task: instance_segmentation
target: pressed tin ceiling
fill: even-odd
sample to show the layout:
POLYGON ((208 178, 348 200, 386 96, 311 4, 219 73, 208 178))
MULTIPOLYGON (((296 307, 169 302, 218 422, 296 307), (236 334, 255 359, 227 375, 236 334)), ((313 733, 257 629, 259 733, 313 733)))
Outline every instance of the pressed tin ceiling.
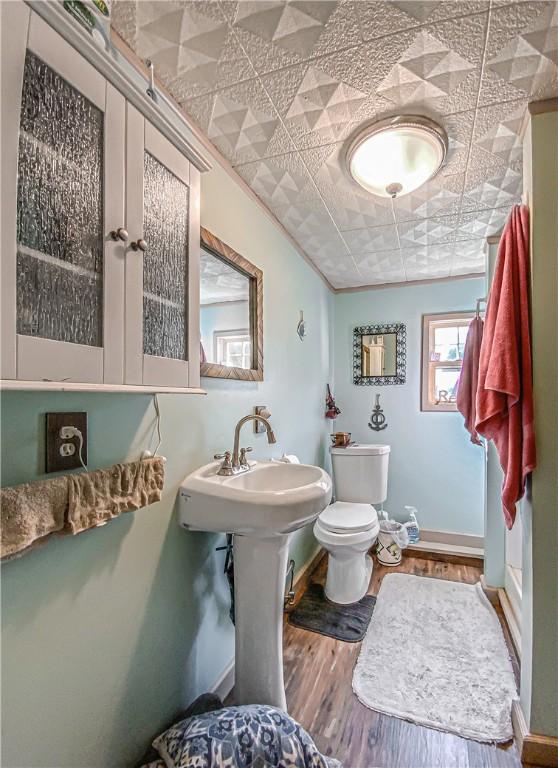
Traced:
POLYGON ((335 288, 439 278, 483 272, 485 237, 500 232, 512 204, 520 201, 522 181, 520 130, 528 102, 558 96, 558 1, 509 3, 504 0, 312 0, 308 1, 198 0, 193 2, 153 0, 113 1, 113 25, 140 58, 150 58, 165 86, 282 224, 335 288), (364 123, 394 114, 428 115, 444 127, 449 137, 449 154, 440 174, 415 192, 393 201, 372 197, 350 180, 344 166, 345 141, 364 123))
POLYGON ((221 302, 249 301, 249 279, 228 264, 215 257, 202 247, 200 257, 200 304, 212 304, 221 302))

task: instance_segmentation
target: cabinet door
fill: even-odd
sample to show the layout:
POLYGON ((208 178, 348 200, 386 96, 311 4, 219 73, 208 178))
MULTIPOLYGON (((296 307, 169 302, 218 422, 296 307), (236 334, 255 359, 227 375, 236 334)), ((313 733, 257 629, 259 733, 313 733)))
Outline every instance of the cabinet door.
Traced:
POLYGON ((199 386, 199 321, 198 317, 199 245, 199 174, 182 154, 131 106, 127 103, 127 163, 126 198, 127 226, 131 239, 126 258, 126 383, 176 387, 199 386))
POLYGON ((121 383, 123 379, 123 312, 125 244, 113 241, 108 232, 124 225, 124 164, 125 100, 77 51, 34 13, 30 14, 26 54, 21 56, 19 113, 13 115, 19 122, 17 153, 17 177, 14 181, 15 220, 6 222, 13 227, 11 252, 3 252, 1 258, 15 261, 12 284, 2 289, 16 294, 11 333, 16 340, 16 378, 23 380, 46 380, 97 383, 121 383))

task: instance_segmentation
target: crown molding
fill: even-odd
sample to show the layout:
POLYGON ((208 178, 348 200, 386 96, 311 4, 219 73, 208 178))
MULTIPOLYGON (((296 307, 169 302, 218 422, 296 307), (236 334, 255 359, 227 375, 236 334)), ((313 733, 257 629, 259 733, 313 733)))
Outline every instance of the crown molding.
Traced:
POLYGON ((438 278, 417 280, 365 285, 342 288, 335 288, 333 293, 338 294, 354 293, 366 291, 380 290, 413 286, 428 285, 472 279, 485 277, 485 271, 476 273, 438 278))
POLYGON ((528 103, 528 110, 530 115, 536 115, 545 113, 558 111, 558 97, 555 97, 544 100, 532 102, 528 103))

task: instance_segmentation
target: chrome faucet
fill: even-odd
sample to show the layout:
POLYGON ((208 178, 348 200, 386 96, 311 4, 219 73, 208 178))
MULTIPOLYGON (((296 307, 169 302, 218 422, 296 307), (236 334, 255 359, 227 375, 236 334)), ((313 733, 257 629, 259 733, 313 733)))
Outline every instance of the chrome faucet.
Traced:
POLYGON ((240 431, 243 425, 249 421, 258 421, 263 424, 266 430, 268 443, 272 444, 276 443, 275 435, 269 422, 265 417, 253 414, 245 416, 239 420, 235 428, 232 458, 230 451, 220 454, 214 456, 215 459, 223 459, 223 462, 217 474, 229 476, 250 470, 246 454, 252 451, 252 447, 239 448, 240 436, 240 431))

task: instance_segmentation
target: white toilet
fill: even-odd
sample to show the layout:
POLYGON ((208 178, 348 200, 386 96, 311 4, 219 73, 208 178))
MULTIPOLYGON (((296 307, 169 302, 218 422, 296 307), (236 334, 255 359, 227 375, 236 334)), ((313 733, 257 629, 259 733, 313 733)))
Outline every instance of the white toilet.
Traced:
POLYGON ((366 594, 372 571, 372 560, 367 553, 375 542, 379 531, 377 514, 373 504, 383 503, 387 496, 387 481, 390 446, 378 444, 354 444, 345 448, 331 447, 336 500, 321 513, 314 526, 314 534, 319 542, 329 553, 325 592, 328 599, 335 603, 348 604, 358 601, 366 594))

